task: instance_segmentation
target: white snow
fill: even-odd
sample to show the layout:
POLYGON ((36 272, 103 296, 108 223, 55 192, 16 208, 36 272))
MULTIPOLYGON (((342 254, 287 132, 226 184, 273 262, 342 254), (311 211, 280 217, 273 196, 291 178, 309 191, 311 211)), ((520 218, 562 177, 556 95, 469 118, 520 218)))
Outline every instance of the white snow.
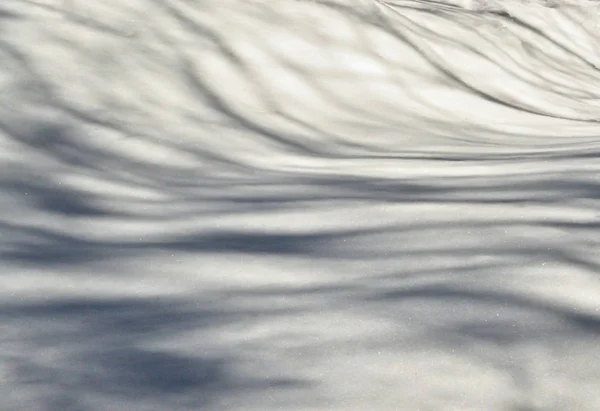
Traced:
POLYGON ((0 9, 0 410, 378 410, 597 411, 600 407, 600 123, 600 6, 592 2, 475 1, 462 2, 349 0, 97 0, 5 0, 0 9))

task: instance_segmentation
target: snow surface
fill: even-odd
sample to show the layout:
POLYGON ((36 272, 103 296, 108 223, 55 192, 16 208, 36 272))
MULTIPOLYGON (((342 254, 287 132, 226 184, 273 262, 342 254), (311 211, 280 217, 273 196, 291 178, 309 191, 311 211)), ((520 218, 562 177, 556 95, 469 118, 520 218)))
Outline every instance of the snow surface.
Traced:
POLYGON ((419 410, 598 411, 600 407, 600 15, 594 2, 453 2, 342 0, 4 0, 0 6, 0 276, 0 410, 419 410))

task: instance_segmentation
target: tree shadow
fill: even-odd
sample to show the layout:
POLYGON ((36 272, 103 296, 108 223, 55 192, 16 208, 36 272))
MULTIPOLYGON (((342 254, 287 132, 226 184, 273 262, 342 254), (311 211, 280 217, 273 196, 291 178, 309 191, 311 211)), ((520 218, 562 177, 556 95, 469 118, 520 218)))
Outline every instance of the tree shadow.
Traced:
MULTIPOLYGON (((157 22, 154 30, 144 24, 133 39, 91 21, 65 21, 70 31, 85 25, 86 39, 42 25, 31 27, 33 39, 45 38, 48 52, 17 37, 3 39, 0 47, 12 64, 6 93, 14 101, 0 104, 1 143, 7 160, 0 165, 0 264, 3 280, 19 291, 35 301, 0 306, 8 381, 6 408, 91 409, 203 409, 332 408, 372 408, 392 390, 413 409, 436 409, 477 400, 473 383, 493 374, 502 382, 475 387, 506 398, 496 403, 487 397, 475 405, 488 409, 549 410, 561 406, 587 410, 595 404, 576 357, 593 358, 600 320, 584 291, 594 289, 599 271, 598 205, 596 109, 585 102, 596 98, 597 63, 579 48, 523 16, 510 12, 484 13, 432 7, 432 1, 393 7, 405 15, 377 13, 332 2, 298 4, 297 14, 251 1, 234 10, 208 2, 147 1, 149 13, 157 22), (439 51, 442 46, 464 55, 532 91, 529 97, 494 87, 439 51), (451 96, 438 90, 462 90, 472 103, 524 116, 505 126, 502 118, 472 119, 439 102, 451 96), (172 285, 186 297, 170 300, 162 289, 158 297, 107 297, 90 285, 96 281, 132 287, 172 285), (434 375, 457 382, 466 373, 459 400, 434 375), (323 52, 319 61, 288 51, 287 44, 300 44, 308 54, 323 52), (311 24, 307 11, 323 13, 332 25, 311 24), (71 296, 46 296, 48 282, 71 296), (376 400, 351 397, 361 391, 379 393, 376 400), (571 83, 564 83, 566 62, 572 62, 571 83), (393 389, 375 387, 378 379, 393 381, 393 389), (549 102, 529 99, 541 89, 549 102), (282 49, 276 36, 291 33, 282 49), (565 387, 561 403, 556 387, 565 387), (561 64, 548 63, 556 54, 561 64)), ((575 22, 582 15, 572 11, 563 17, 575 22)), ((599 381, 592 363, 588 383, 599 381)))
MULTIPOLYGON (((202 309, 186 301, 169 301, 165 298, 109 299, 86 298, 79 300, 60 299, 52 301, 5 305, 0 310, 3 326, 6 331, 1 342, 5 351, 4 363, 8 365, 7 402, 26 393, 32 398, 39 397, 38 403, 49 409, 104 409, 116 406, 134 409, 158 409, 162 407, 175 407, 179 409, 203 409, 223 402, 225 398, 239 397, 254 392, 301 390, 310 387, 310 382, 290 376, 246 375, 239 370, 241 359, 233 352, 221 355, 210 343, 215 333, 209 328, 241 320, 237 317, 248 313, 226 312, 217 307, 202 309), (178 341, 183 351, 179 352, 168 346, 167 341, 178 341), (195 345, 204 346, 205 356, 188 349, 195 345), (194 331, 197 342, 184 335, 194 331)), ((19 408, 36 408, 35 401, 27 401, 14 405, 19 408)))

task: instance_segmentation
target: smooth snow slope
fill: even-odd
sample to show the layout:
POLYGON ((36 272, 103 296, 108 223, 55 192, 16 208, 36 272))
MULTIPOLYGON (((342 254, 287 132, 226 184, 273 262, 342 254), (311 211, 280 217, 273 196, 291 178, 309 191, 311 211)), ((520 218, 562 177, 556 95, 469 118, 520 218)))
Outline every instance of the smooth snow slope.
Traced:
POLYGON ((594 4, 571 4, 553 8, 531 2, 461 3, 348 1, 255 0, 4 0, 0 6, 0 371, 0 410, 417 410, 598 411, 600 406, 600 18, 594 4))

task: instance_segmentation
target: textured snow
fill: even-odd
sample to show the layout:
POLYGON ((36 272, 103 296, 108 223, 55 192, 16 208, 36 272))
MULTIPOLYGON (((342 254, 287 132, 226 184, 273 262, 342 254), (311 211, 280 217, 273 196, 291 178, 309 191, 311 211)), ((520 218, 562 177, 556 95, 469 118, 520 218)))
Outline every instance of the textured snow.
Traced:
POLYGON ((0 6, 0 366, 0 410, 419 410, 598 411, 600 404, 600 15, 594 2, 456 2, 337 0, 96 0, 4 0, 0 6))

